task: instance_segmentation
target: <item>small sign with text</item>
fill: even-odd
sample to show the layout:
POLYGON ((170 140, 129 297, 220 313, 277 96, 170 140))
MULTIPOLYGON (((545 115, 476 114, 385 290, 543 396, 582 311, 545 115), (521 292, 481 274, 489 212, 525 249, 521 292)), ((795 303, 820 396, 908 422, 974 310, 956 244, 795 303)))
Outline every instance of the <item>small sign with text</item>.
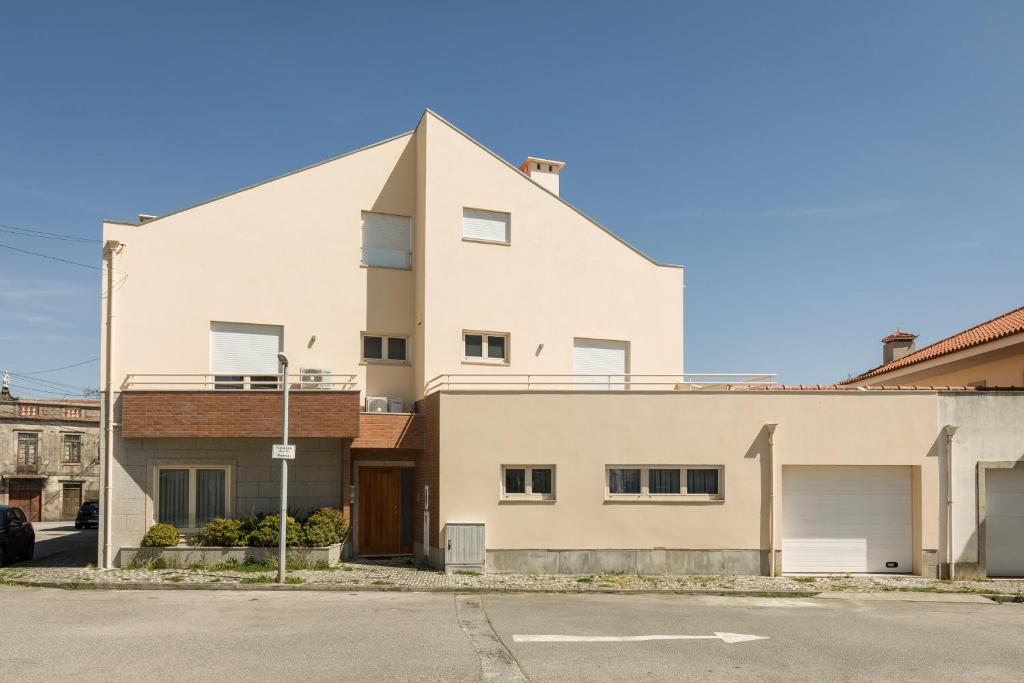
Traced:
POLYGON ((272 459, 285 459, 290 460, 295 459, 296 449, 295 445, 276 444, 272 446, 272 459))

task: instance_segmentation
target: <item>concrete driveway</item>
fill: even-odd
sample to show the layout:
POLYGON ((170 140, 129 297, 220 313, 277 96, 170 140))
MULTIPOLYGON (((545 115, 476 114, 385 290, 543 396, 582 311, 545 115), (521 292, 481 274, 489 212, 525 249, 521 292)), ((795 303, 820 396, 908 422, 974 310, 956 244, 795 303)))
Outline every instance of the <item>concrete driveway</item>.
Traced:
POLYGON ((0 586, 0 602, 7 613, 31 613, 5 651, 5 677, 15 680, 47 677, 57 669, 64 677, 89 680, 238 680, 621 680, 735 679, 810 680, 944 679, 1007 680, 1020 678, 1020 635, 1024 630, 1024 605, 998 605, 978 597, 978 602, 911 602, 883 600, 772 599, 666 595, 464 595, 413 593, 357 593, 213 591, 68 591, 0 586), (581 643, 549 636, 599 638, 581 643), (635 640, 636 636, 659 636, 673 639, 635 640))
POLYGON ((62 522, 33 522, 36 538, 34 558, 31 562, 17 563, 11 566, 82 567, 96 562, 98 529, 75 529, 73 521, 62 522))

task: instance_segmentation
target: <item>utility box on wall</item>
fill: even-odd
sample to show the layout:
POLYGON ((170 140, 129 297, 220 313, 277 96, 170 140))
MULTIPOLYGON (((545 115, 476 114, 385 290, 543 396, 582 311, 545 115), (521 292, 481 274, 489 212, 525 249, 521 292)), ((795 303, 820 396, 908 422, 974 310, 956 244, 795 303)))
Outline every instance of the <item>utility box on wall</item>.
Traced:
POLYGON ((461 571, 471 571, 483 573, 485 568, 485 523, 446 523, 444 530, 445 572, 449 574, 461 571))

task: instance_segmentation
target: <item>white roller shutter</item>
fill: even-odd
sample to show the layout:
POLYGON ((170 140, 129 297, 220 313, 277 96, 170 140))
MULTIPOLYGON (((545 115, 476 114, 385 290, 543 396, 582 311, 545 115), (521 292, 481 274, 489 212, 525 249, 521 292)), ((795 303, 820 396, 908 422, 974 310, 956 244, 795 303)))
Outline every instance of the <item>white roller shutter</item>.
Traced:
POLYGON ((986 503, 985 541, 986 571, 989 576, 1016 577, 1024 576, 1024 469, 987 469, 985 473, 986 503))
POLYGON ((277 355, 282 349, 282 328, 278 326, 214 322, 210 326, 210 373, 221 375, 266 375, 279 373, 277 355))
POLYGON ((912 501, 910 468, 901 466, 783 466, 782 473, 782 567, 784 572, 801 573, 865 572, 878 573, 907 573, 912 571, 912 501))
POLYGON ((628 343, 619 341, 584 339, 574 339, 574 373, 581 373, 576 378, 577 388, 594 390, 607 389, 624 389, 628 363, 628 343), (582 374, 597 373, 604 376, 589 377, 582 374))
POLYGON ((463 220, 463 237, 490 241, 509 242, 509 214, 505 213, 465 208, 463 220))
POLYGON ((407 268, 411 266, 411 220, 407 217, 367 212, 362 212, 362 260, 365 265, 398 268, 407 268))

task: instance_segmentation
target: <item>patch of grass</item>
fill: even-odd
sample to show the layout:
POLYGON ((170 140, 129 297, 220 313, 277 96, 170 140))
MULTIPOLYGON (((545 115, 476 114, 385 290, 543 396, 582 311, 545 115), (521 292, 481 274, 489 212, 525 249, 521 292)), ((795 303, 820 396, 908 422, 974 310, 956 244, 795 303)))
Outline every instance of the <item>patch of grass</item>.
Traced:
POLYGON ((172 576, 163 577, 162 581, 169 582, 179 583, 184 581, 184 577, 179 575, 172 576))
POLYGON ((306 582, 302 577, 296 576, 288 576, 285 580, 285 584, 302 584, 306 582))
POLYGON ((791 576, 790 579, 797 582, 802 583, 815 583, 817 580, 817 578, 812 576, 791 576))
POLYGON ((379 580, 374 580, 370 583, 373 585, 383 586, 387 586, 394 585, 392 581, 383 580, 377 579, 379 580))
POLYGON ((253 572, 263 572, 276 570, 276 564, 256 562, 250 558, 244 562, 240 562, 230 559, 224 562, 206 567, 206 571, 214 571, 253 572))
POLYGON ((585 576, 587 577, 582 577, 578 579, 577 578, 577 583, 586 584, 594 583, 593 582, 595 577, 591 576, 585 576))
POLYGON ((241 584, 266 584, 273 583, 273 579, 271 577, 263 575, 258 576, 244 577, 238 582, 241 584))
POLYGON ((454 574, 464 576, 481 576, 480 572, 469 570, 461 570, 453 572, 454 574))

